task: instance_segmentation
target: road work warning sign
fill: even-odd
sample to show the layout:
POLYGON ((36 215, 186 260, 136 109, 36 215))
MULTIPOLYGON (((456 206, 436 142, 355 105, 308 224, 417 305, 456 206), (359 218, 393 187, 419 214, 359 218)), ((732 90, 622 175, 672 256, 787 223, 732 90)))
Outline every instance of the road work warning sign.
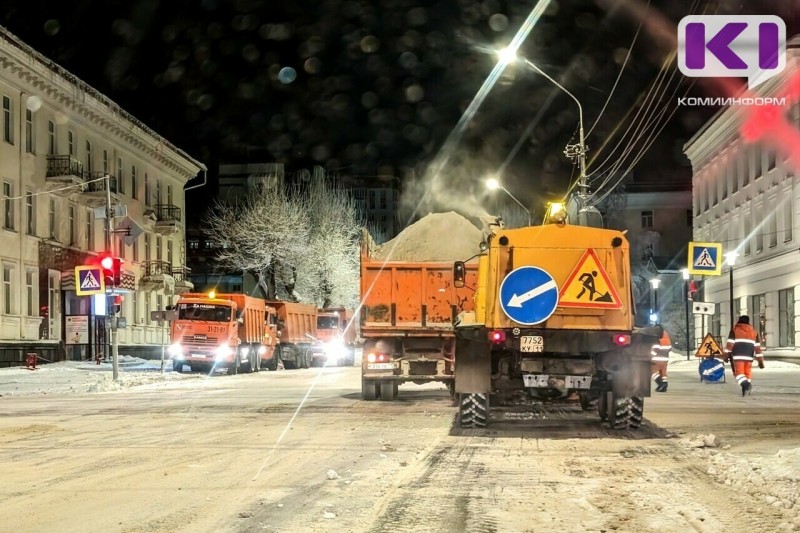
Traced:
POLYGON ((702 341, 695 354, 696 357, 703 357, 722 358, 723 351, 719 344, 709 332, 702 341))
POLYGON ((587 308, 600 309, 618 309, 622 308, 622 302, 617 292, 596 253, 593 249, 587 249, 575 268, 565 282, 559 296, 559 307, 587 308))

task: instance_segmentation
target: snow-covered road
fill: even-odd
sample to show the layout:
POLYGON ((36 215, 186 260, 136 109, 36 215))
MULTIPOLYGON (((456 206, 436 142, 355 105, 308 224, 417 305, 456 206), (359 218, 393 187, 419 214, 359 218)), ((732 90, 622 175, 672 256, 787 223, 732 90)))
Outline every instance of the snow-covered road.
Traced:
POLYGON ((112 381, 109 367, 65 362, 36 370, 0 369, 0 500, 4 509, 1 531, 299 531, 710 531, 800 531, 800 506, 797 495, 800 466, 800 366, 770 361, 766 370, 754 370, 754 396, 741 398, 734 383, 700 384, 695 361, 674 360, 670 368, 670 391, 646 400, 646 426, 639 432, 613 432, 602 427, 594 414, 572 407, 494 412, 490 429, 462 431, 453 425, 455 412, 443 386, 402 386, 399 402, 361 402, 358 368, 315 369, 234 376, 160 373, 158 363, 125 362, 119 383, 112 381))

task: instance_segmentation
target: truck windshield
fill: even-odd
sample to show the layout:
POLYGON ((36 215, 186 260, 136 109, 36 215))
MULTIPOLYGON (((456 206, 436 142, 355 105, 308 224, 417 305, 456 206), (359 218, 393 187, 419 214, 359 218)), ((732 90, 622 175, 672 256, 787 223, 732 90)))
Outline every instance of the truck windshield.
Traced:
POLYGON ((178 320, 185 320, 211 321, 220 322, 229 322, 231 318, 231 307, 227 306, 209 304, 193 303, 183 303, 178 305, 178 320))
POLYGON ((338 317, 322 316, 317 318, 317 329, 335 329, 339 327, 338 321, 338 317))

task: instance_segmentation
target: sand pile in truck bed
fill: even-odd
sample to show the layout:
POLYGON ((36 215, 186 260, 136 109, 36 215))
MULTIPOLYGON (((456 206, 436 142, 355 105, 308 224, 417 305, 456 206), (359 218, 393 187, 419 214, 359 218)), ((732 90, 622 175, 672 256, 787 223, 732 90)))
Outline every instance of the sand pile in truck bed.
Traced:
POLYGON ((452 211, 445 213, 431 213, 405 229, 393 239, 378 247, 371 256, 376 259, 394 261, 447 261, 466 260, 480 252, 479 246, 482 239, 482 231, 464 217, 452 211))

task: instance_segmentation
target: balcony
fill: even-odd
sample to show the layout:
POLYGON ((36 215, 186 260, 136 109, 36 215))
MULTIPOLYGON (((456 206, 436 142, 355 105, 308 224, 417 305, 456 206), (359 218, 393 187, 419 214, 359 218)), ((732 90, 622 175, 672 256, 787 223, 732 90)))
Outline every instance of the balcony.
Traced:
POLYGON ((156 204, 154 208, 156 220, 154 229, 158 233, 164 235, 170 235, 176 233, 179 229, 182 222, 181 209, 176 206, 167 204, 156 204))
POLYGON ((48 155, 47 160, 46 181, 47 189, 61 196, 71 196, 81 191, 78 187, 70 188, 65 188, 71 185, 81 185, 85 183, 85 175, 82 163, 72 156, 68 155, 48 155))
POLYGON ((110 191, 110 196, 111 204, 115 205, 121 202, 121 198, 118 192, 117 180, 115 176, 111 176, 99 171, 88 174, 83 190, 81 199, 87 206, 94 207, 106 206, 108 199, 107 189, 110 191), (105 179, 107 175, 109 179, 105 179))
POLYGON ((174 290, 175 294, 182 294, 188 292, 192 292, 194 289, 194 285, 190 280, 191 269, 184 266, 176 266, 172 268, 172 275, 175 281, 175 288, 174 290))
POLYGON ((149 291, 155 291, 162 290, 170 294, 174 293, 175 287, 175 279, 172 274, 173 271, 172 266, 169 262, 161 261, 147 261, 143 263, 143 273, 139 283, 140 290, 149 291))

